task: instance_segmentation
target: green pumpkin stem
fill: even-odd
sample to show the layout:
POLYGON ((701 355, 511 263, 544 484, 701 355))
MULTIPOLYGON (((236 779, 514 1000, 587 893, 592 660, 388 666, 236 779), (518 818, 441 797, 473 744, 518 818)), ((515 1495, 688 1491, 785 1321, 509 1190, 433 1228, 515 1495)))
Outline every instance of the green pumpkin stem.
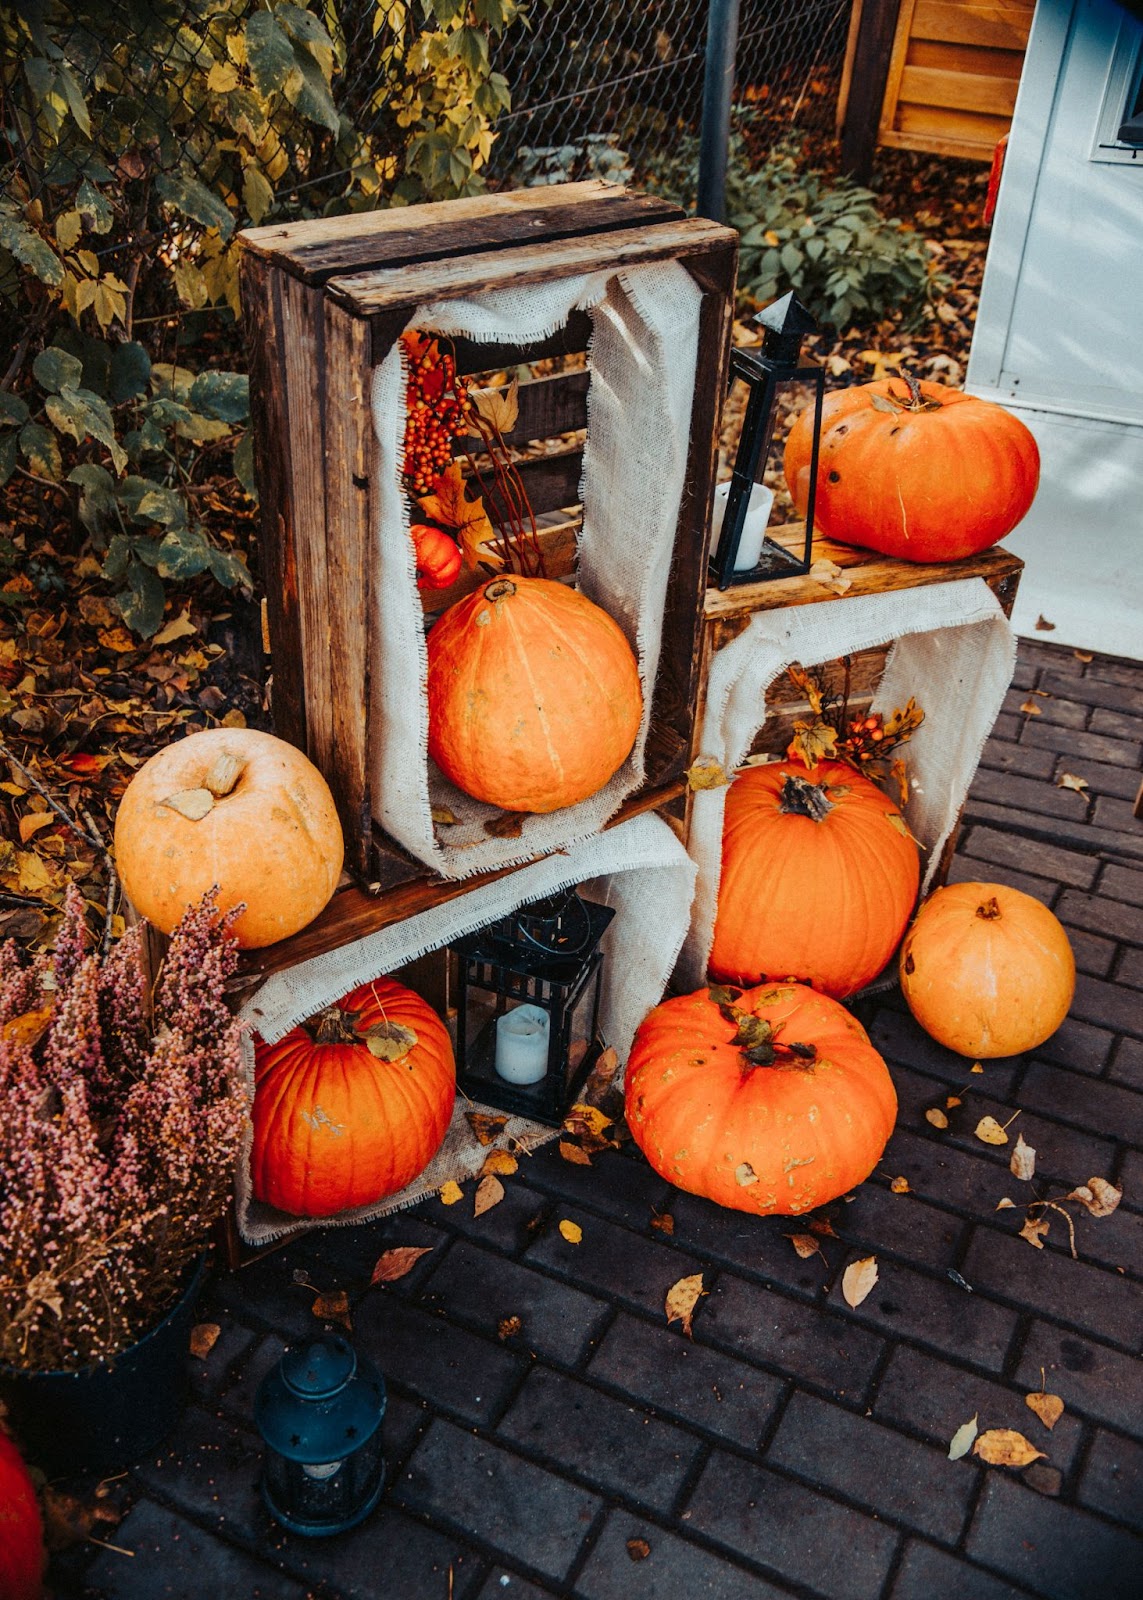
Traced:
POLYGON ((784 814, 795 814, 805 816, 816 822, 821 823, 833 808, 833 803, 829 800, 825 786, 811 784, 796 774, 790 773, 785 776, 780 797, 780 811, 784 814))

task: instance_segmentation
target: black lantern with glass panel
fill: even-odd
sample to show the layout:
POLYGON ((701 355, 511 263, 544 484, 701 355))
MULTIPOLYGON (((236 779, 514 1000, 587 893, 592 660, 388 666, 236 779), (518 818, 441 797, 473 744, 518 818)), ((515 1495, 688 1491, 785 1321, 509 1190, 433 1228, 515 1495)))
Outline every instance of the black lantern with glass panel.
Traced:
POLYGON ((824 368, 800 365, 802 341, 817 328, 814 319, 791 292, 754 317, 764 332, 761 349, 735 348, 731 354, 731 379, 747 382, 749 394, 740 441, 730 481, 716 489, 710 571, 720 591, 735 585, 807 573, 810 569, 824 385, 824 368), (777 405, 784 386, 811 386, 814 396, 813 440, 804 533, 799 553, 766 536, 773 496, 762 481, 772 442, 777 405))
POLYGON ((597 1031, 604 956, 599 945, 615 910, 583 899, 572 888, 531 904, 454 943, 458 958, 457 1061, 458 1087, 471 1099, 557 1127, 604 1048, 597 1031))

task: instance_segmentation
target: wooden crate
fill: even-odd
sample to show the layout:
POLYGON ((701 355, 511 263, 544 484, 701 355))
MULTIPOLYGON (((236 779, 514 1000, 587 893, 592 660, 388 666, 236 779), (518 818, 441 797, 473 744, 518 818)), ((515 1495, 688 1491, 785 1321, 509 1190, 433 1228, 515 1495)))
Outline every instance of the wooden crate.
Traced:
MULTIPOLYGON (((877 144, 990 161, 998 139, 1009 130, 1034 8, 1034 0, 901 0, 880 116, 877 144)), ((845 116, 855 44, 862 17, 862 0, 856 0, 851 18, 850 41, 838 105, 839 126, 845 116)))
MULTIPOLYGON (((701 655, 701 617, 719 409, 726 381, 737 251, 734 231, 686 215, 668 202, 586 182, 348 217, 252 229, 243 234, 242 291, 249 352, 255 455, 261 497, 263 577, 267 594, 275 729, 307 752, 329 780, 345 831, 348 869, 359 882, 383 890, 416 884, 408 915, 429 891, 425 871, 382 834, 373 819, 369 782, 371 549, 376 516, 369 390, 371 371, 386 357, 417 306, 428 301, 661 260, 681 261, 703 291, 699 351, 684 499, 679 513, 646 758, 645 795, 666 794, 690 762, 701 655), (325 404, 331 391, 351 404, 325 404)), ((571 579, 575 565, 578 492, 586 395, 585 372, 564 371, 521 384, 517 443, 547 439, 549 447, 521 467, 534 508, 543 518, 548 574, 571 579)), ((591 328, 587 315, 575 314, 558 334, 533 346, 455 343, 458 370, 463 376, 584 352, 591 328)), ((459 597, 463 583, 434 603, 459 597)))

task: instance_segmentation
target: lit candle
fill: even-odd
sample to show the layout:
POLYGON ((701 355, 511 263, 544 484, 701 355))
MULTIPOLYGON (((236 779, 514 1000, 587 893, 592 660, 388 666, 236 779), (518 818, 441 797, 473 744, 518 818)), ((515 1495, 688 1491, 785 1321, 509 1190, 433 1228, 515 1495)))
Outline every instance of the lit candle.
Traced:
MULTIPOLYGON (((773 491, 764 485, 756 483, 752 489, 734 566, 735 571, 749 570, 758 565, 774 499, 773 491)), ((716 486, 712 522, 713 543, 717 550, 731 485, 727 482, 716 486)))
POLYGON ((496 1023, 495 1071, 507 1082, 522 1085, 536 1083, 545 1076, 548 1063, 550 1020, 548 1013, 538 1006, 524 1004, 500 1016, 496 1023))

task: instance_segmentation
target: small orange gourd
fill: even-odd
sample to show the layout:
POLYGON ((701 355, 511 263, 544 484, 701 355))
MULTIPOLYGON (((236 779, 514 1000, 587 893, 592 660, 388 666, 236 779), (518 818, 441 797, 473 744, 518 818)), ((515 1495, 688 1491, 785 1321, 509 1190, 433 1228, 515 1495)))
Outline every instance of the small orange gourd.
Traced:
POLYGON ((1068 1014, 1075 988, 1075 960, 1067 935, 1054 913, 1035 898, 1005 885, 973 882, 948 885, 935 891, 924 903, 900 948, 900 987, 914 1017, 935 1040, 961 1055, 985 1059, 1015 1055, 1038 1047, 1058 1029, 1068 1014))
POLYGON ((752 984, 765 979, 795 978, 839 999, 853 993, 874 978, 891 958, 914 906, 919 883, 919 854, 897 808, 875 785, 844 763, 823 761, 810 771, 792 761, 751 768, 735 777, 726 798, 721 879, 709 971, 717 981, 752 984))
POLYGON ((847 1192, 872 1172, 894 1127, 898 1102, 888 1070, 857 1020, 838 1003, 799 984, 780 984, 741 991, 714 988, 666 1001, 655 1008, 640 1027, 626 1068, 625 1109, 632 1135, 655 1171, 674 1185, 734 1210, 790 1215, 806 1212, 847 1192))
POLYGON ((427 589, 444 589, 450 587, 459 577, 462 564, 462 556, 458 543, 442 530, 429 524, 413 524, 409 530, 414 543, 418 586, 427 589))
POLYGON ((256 1040, 256 1089, 253 1109, 252 1186, 255 1197, 296 1216, 322 1217, 372 1203, 404 1188, 433 1158, 449 1126, 455 1095, 455 1066, 449 1034, 434 1010, 413 991, 385 977, 359 987, 307 1025, 294 1028, 274 1046, 256 1040))

